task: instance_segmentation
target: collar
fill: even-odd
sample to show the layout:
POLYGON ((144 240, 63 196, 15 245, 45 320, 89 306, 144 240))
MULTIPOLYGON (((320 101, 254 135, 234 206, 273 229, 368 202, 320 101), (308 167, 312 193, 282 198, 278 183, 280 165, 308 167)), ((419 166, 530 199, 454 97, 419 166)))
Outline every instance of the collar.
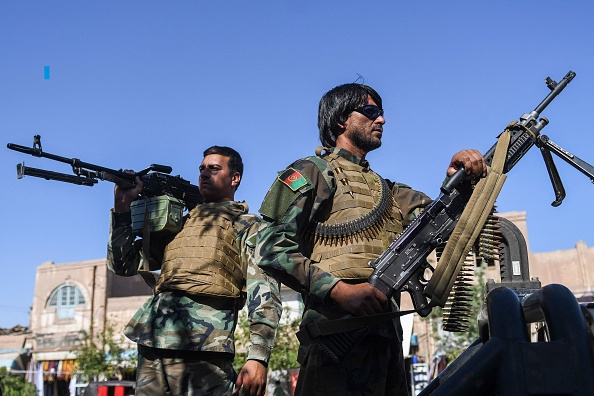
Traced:
POLYGON ((328 149, 327 152, 328 153, 336 154, 337 155, 366 169, 370 169, 369 161, 362 159, 346 149, 334 147, 335 148, 328 149))
POLYGON ((244 201, 224 201, 222 202, 212 202, 199 204, 190 212, 197 212, 213 210, 221 210, 225 209, 229 211, 237 212, 240 214, 247 214, 249 210, 248 204, 244 201))

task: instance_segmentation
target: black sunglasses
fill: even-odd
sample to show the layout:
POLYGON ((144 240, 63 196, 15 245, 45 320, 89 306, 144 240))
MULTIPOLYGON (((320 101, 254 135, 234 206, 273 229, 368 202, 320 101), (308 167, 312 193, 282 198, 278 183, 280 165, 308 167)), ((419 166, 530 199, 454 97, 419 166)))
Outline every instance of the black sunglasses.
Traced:
POLYGON ((372 105, 366 105, 354 109, 353 111, 359 112, 371 120, 376 120, 379 116, 383 116, 384 112, 384 110, 379 108, 378 106, 372 105))

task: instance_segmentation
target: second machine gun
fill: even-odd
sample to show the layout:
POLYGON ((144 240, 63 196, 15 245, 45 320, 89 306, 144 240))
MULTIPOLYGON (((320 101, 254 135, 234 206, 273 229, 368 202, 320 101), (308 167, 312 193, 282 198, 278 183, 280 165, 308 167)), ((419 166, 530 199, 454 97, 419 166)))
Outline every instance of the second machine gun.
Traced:
POLYGON ((143 183, 142 197, 131 205, 133 234, 140 236, 146 231, 153 232, 175 233, 181 230, 184 210, 190 210, 203 201, 202 197, 197 186, 178 176, 171 176, 172 167, 163 165, 151 164, 148 168, 132 174, 81 161, 76 158, 68 158, 44 152, 42 148, 40 135, 35 135, 32 148, 11 143, 7 144, 7 148, 37 157, 41 157, 68 164, 72 167, 73 175, 35 168, 25 167, 24 163, 17 165, 17 177, 31 176, 51 180, 92 187, 100 180, 110 181, 124 188, 134 188, 136 176, 140 178, 143 183), (146 230, 144 225, 147 218, 150 225, 146 230))

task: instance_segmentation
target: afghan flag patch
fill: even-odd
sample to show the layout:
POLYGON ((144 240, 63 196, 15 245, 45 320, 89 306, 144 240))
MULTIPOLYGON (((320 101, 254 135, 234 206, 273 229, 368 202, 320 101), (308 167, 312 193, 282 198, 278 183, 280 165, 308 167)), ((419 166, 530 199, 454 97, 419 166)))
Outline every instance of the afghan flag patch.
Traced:
POLYGON ((301 173, 296 170, 289 168, 280 175, 278 177, 279 180, 286 185, 293 191, 295 191, 308 183, 305 177, 301 173))

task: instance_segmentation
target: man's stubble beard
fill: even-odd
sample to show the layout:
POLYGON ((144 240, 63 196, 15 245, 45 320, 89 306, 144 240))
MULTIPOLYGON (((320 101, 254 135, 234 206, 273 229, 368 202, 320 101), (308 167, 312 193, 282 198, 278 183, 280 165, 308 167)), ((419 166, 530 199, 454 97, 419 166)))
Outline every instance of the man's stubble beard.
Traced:
POLYGON ((380 147, 382 143, 381 139, 375 138, 370 135, 363 133, 359 130, 356 130, 351 133, 349 137, 353 144, 357 147, 366 152, 369 152, 380 147))

